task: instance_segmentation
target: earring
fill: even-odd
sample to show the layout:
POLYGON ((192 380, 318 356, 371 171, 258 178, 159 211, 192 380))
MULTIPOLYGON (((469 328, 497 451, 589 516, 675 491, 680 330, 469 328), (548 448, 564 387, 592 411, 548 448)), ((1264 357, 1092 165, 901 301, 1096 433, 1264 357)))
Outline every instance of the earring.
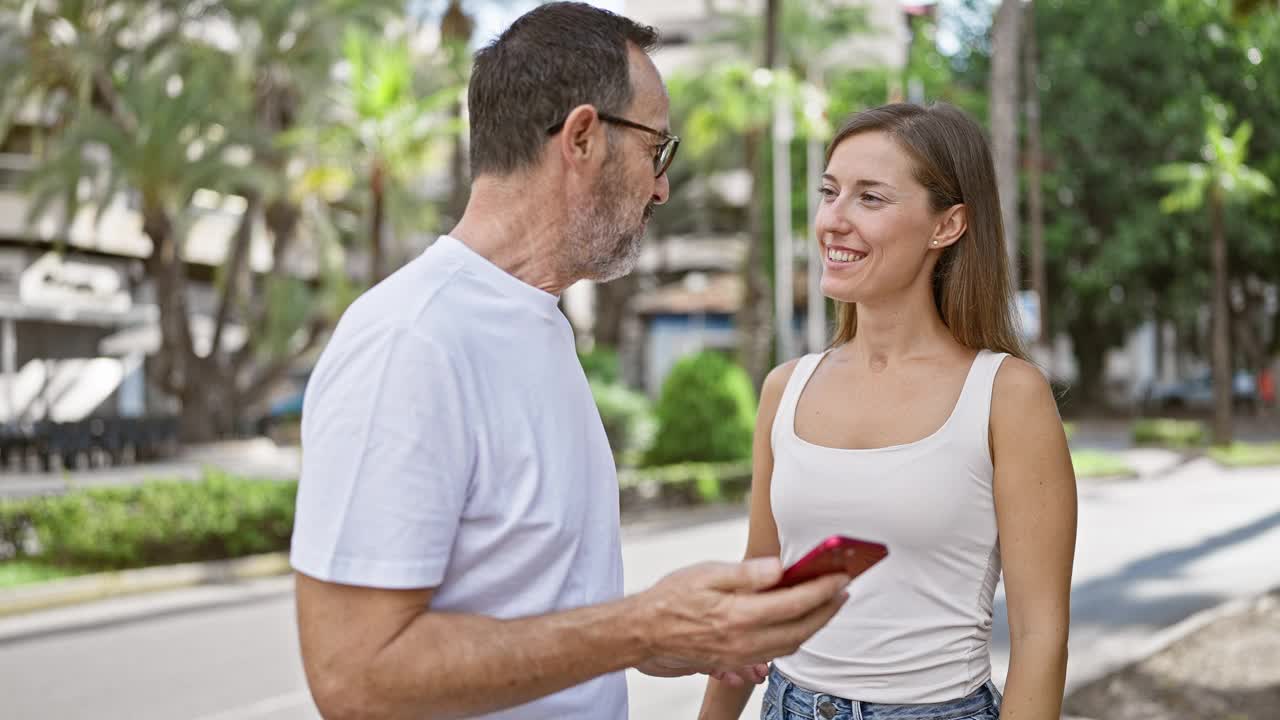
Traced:
POLYGON ((938 243, 938 241, 936 239, 932 241, 932 245, 936 246, 938 243))

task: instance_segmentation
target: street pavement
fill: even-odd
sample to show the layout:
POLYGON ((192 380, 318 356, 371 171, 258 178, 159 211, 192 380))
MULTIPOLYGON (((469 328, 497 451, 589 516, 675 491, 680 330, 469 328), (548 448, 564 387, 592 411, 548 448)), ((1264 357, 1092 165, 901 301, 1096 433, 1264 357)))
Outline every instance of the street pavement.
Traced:
MULTIPOLYGON (((313 720, 318 717, 307 696, 298 658, 290 580, 277 578, 229 586, 211 586, 0 620, 0 717, 8 719, 180 720, 313 720)), ((1158 479, 1080 482, 1080 537, 1073 586, 1073 616, 1069 681, 1073 686, 1089 680, 1143 649, 1163 630, 1198 611, 1280 585, 1280 471, 1274 468, 1227 472, 1202 459, 1178 465, 1158 479)), ((638 591, 685 563, 706 559, 735 560, 741 553, 747 529, 741 509, 715 509, 630 524, 624 534, 627 591, 638 591)), ((655 679, 628 672, 633 719, 695 718, 703 686, 701 678, 655 679)), ((1001 593, 992 652, 997 681, 1002 683, 1009 654, 1001 593)), ((758 717, 759 691, 744 717, 758 717)))

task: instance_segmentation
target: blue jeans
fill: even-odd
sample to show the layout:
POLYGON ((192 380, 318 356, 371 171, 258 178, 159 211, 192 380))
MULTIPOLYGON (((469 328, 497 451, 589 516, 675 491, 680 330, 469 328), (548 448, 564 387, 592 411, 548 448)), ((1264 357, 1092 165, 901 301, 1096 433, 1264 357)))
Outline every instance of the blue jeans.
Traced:
POLYGON ((888 704, 860 702, 809 690, 795 684, 776 670, 771 671, 763 701, 762 720, 998 720, 1001 701, 1001 695, 991 681, 965 698, 937 703, 915 704, 888 704))

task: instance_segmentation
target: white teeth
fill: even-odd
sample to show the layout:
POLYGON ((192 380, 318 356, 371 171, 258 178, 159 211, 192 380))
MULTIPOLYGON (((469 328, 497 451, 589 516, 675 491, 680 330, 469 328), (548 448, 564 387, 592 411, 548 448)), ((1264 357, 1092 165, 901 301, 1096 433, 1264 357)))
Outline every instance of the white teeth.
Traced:
POLYGON ((829 249, 827 255, 830 260, 838 262, 850 262, 860 260, 865 257, 865 254, 839 250, 835 249, 829 249))

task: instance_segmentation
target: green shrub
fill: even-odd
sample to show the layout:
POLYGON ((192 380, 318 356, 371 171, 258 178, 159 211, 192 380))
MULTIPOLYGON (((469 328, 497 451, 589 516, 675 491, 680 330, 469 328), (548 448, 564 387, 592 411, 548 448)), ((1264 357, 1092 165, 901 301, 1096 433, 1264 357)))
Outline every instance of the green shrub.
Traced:
POLYGON ((649 401, 645 396, 620 384, 591 381, 591 390, 612 449, 616 457, 620 457, 632 451, 645 448, 652 437, 654 421, 649 401))
POLYGON ((620 366, 617 352, 607 347, 596 347, 589 351, 579 353, 578 357, 585 373, 590 381, 611 384, 618 383, 620 379, 620 366))
POLYGON ((292 531, 297 483, 244 479, 209 470, 199 482, 156 481, 134 486, 98 488, 74 491, 64 495, 0 502, 0 536, 21 535, 23 522, 34 529, 38 548, 36 557, 48 564, 99 569, 113 569, 231 558, 287 549, 292 531))
POLYGON ((623 469, 619 471, 619 485, 624 492, 645 489, 654 494, 673 493, 701 502, 717 502, 722 500, 740 498, 749 490, 752 470, 750 459, 732 462, 712 463, 692 462, 642 468, 623 469))
POLYGON ((24 555, 31 535, 33 524, 31 513, 32 502, 28 500, 12 500, 8 501, 0 500, 0 561, 24 555))
POLYGON ((753 386, 745 371, 718 353, 705 351, 681 359, 666 378, 657 407, 658 434, 645 459, 647 465, 662 465, 691 461, 716 462, 750 458, 756 404, 753 386))
POLYGON ((1071 458, 1075 474, 1078 479, 1105 477, 1136 477, 1136 472, 1121 456, 1111 453, 1095 450, 1076 450, 1071 453, 1071 458))
POLYGON ((1237 442, 1230 445, 1211 448, 1208 453, 1211 458, 1224 466, 1233 468, 1246 467, 1280 466, 1280 443, 1251 443, 1237 442))
POLYGON ((646 484, 655 484, 659 485, 697 483, 709 477, 720 481, 736 483, 744 482, 749 484, 752 467, 749 459, 731 462, 713 463, 691 462, 620 470, 618 474, 620 487, 628 488, 646 484))
POLYGON ((1132 428, 1132 439, 1137 444, 1148 444, 1179 448, 1193 447, 1203 445, 1208 437, 1203 423, 1192 420, 1152 419, 1148 418, 1135 421, 1132 428))

